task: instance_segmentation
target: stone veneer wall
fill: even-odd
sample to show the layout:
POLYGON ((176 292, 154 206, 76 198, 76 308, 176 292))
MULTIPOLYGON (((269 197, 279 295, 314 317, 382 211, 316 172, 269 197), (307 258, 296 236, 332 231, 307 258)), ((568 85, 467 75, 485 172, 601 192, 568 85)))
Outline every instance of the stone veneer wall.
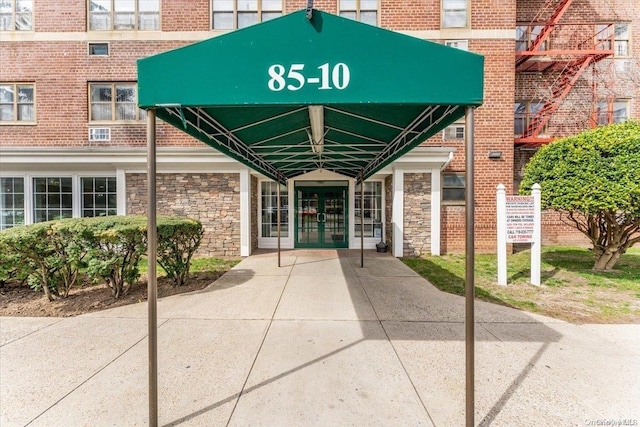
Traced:
POLYGON ((388 246, 387 249, 389 252, 393 252, 393 243, 392 239, 393 235, 392 221, 393 193, 393 177, 394 176, 390 175, 385 178, 384 182, 385 202, 385 240, 388 246))
POLYGON ((418 256, 425 253, 430 253, 431 225, 431 173, 405 173, 404 178, 404 256, 418 256))
MULTIPOLYGON (((158 173, 157 178, 157 215, 171 215, 189 217, 200 220, 203 225, 205 233, 197 255, 206 256, 240 256, 240 175, 232 173, 158 173)), ((132 173, 126 175, 127 214, 146 214, 147 204, 147 184, 146 173, 132 173)))
POLYGON ((258 200, 260 190, 258 186, 258 180, 256 176, 251 176, 250 184, 251 186, 251 243, 250 253, 254 251, 258 248, 258 200))

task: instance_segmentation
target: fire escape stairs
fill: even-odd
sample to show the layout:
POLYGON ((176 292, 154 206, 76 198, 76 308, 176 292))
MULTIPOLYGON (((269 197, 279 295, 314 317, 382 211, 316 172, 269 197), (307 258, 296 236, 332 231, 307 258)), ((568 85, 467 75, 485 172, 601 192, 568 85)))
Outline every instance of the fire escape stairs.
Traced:
MULTIPOLYGON (((528 48, 527 50, 531 52, 537 52, 547 39, 557 24, 571 4, 573 0, 560 0, 556 6, 555 10, 547 21, 542 29, 528 48)), ((516 69, 518 69, 532 57, 530 56, 522 56, 516 59, 516 69)), ((558 0, 549 0, 547 4, 549 5, 558 0)))
POLYGON ((531 120, 520 138, 516 138, 515 143, 525 143, 548 142, 547 140, 542 140, 538 137, 541 132, 549 121, 554 112, 557 110, 583 72, 592 64, 607 56, 608 55, 586 55, 569 63, 560 74, 552 91, 550 96, 536 113, 531 120))
MULTIPOLYGON (((612 51, 603 49, 602 53, 588 53, 568 62, 560 72, 551 89, 550 95, 543 105, 532 117, 520 137, 515 138, 515 144, 536 146, 550 142, 554 138, 544 138, 539 136, 553 115, 558 109, 584 71, 591 65, 596 63, 603 59, 612 55, 612 51)), ((548 0, 547 6, 552 7, 556 3, 554 11, 527 50, 528 55, 516 56, 516 71, 524 71, 527 67, 522 66, 530 60, 535 60, 536 55, 545 56, 545 51, 540 49, 553 31, 556 25, 571 4, 573 0, 548 0)), ((559 65, 563 62, 558 58, 547 65, 545 69, 554 70, 553 64, 559 65)))

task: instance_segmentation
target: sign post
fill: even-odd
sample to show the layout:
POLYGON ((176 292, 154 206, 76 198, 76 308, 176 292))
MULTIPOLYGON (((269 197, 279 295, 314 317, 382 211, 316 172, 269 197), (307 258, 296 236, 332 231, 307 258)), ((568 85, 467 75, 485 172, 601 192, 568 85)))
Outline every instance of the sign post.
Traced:
POLYGON ((530 283, 534 285, 540 285, 541 221, 541 189, 539 184, 533 184, 531 196, 511 195, 506 195, 504 185, 500 183, 497 187, 497 249, 498 285, 507 285, 506 244, 511 243, 531 243, 531 274, 530 283))

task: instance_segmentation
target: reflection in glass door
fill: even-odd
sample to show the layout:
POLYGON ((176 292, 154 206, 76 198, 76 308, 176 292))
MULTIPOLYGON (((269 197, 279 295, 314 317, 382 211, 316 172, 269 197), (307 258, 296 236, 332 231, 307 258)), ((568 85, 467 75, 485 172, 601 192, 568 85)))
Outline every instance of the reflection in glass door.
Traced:
POLYGON ((296 189, 296 247, 305 248, 348 248, 347 223, 347 187, 309 187, 296 189))

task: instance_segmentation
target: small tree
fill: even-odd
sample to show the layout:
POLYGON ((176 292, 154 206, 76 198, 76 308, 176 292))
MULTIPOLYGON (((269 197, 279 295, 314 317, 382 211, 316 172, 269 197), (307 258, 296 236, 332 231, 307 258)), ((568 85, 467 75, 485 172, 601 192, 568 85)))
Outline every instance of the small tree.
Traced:
POLYGON ((560 211, 565 220, 589 238, 592 243, 595 259, 594 270, 611 270, 629 247, 640 241, 640 123, 633 121, 600 127, 556 141, 540 149, 526 166, 519 192, 524 193, 535 183, 542 185, 542 208, 560 211))
POLYGON ((87 267, 87 274, 95 281, 104 280, 116 299, 127 294, 132 284, 136 283, 140 276, 138 264, 141 258, 146 251, 146 217, 134 216, 121 217, 117 216, 89 218, 86 222, 88 229, 87 237, 89 249, 87 267))
POLYGON ((192 219, 174 218, 168 217, 160 217, 158 220, 158 242, 157 251, 158 257, 157 261, 171 279, 174 286, 181 286, 186 284, 189 278, 190 268, 192 258, 199 246, 201 242, 204 232, 203 228, 200 222, 192 219))

